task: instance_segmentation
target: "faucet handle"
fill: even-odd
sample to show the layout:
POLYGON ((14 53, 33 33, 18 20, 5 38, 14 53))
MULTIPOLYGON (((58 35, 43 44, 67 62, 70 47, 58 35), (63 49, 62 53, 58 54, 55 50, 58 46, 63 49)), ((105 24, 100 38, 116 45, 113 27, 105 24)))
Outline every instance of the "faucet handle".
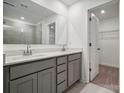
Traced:
POLYGON ((25 55, 25 49, 23 52, 23 55, 25 55))
POLYGON ((66 49, 66 44, 63 44, 62 51, 65 51, 66 49))
POLYGON ((32 45, 28 44, 28 47, 31 48, 31 46, 32 45))
POLYGON ((30 54, 32 55, 32 50, 30 50, 30 54))

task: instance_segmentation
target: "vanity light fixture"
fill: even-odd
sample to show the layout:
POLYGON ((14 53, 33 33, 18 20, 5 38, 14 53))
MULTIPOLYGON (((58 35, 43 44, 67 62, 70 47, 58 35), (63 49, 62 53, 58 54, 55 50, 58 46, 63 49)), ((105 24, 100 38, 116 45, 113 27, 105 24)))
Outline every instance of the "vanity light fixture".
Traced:
POLYGON ((20 19, 24 20, 25 18, 24 17, 20 17, 20 19))
POLYGON ((101 10, 101 14, 105 14, 105 10, 101 10))

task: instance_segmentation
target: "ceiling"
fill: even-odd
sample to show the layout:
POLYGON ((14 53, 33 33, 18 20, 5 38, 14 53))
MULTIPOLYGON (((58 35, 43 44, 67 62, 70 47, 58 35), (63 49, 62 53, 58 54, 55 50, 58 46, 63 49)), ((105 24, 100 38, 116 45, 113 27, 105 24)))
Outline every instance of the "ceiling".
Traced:
POLYGON ((69 6, 81 0, 59 0, 62 1, 65 5, 69 6))
POLYGON ((106 4, 96 8, 91 11, 93 13, 100 19, 98 20, 102 20, 114 17, 119 17, 119 2, 115 2, 117 3, 106 4), (105 14, 101 14, 100 10, 101 12, 101 10, 105 10, 105 14))
POLYGON ((22 20, 25 21, 29 23, 36 24, 40 21, 47 17, 48 17, 52 15, 56 13, 52 11, 39 5, 35 3, 30 0, 3 0, 4 4, 3 2, 3 16, 9 18, 14 19, 21 20, 20 17, 24 17, 26 19, 22 20))

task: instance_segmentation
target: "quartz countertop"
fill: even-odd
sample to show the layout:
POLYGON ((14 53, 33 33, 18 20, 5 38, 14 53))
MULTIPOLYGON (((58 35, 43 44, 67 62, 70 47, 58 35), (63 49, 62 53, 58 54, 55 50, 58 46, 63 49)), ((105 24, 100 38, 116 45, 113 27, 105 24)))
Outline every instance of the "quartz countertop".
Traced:
POLYGON ((4 66, 12 65, 17 64, 28 62, 35 61, 36 60, 40 60, 50 58, 61 56, 70 54, 82 52, 82 49, 68 49, 70 50, 62 51, 49 52, 41 53, 37 53, 27 56, 20 55, 16 56, 12 56, 6 57, 4 64, 4 66))

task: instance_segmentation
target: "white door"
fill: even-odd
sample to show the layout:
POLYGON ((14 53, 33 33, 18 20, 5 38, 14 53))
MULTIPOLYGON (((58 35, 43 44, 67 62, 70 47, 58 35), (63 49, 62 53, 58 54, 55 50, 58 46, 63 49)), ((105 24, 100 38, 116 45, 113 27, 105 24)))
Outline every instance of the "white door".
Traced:
POLYGON ((98 45, 98 20, 95 16, 91 16, 89 22, 89 35, 90 33, 89 38, 89 46, 90 52, 89 50, 90 59, 89 68, 90 66, 89 71, 90 71, 89 74, 90 74, 89 77, 91 78, 89 78, 91 82, 93 80, 99 72, 99 62, 98 61, 99 59, 98 56, 99 58, 98 53, 98 49, 97 51, 98 45))

